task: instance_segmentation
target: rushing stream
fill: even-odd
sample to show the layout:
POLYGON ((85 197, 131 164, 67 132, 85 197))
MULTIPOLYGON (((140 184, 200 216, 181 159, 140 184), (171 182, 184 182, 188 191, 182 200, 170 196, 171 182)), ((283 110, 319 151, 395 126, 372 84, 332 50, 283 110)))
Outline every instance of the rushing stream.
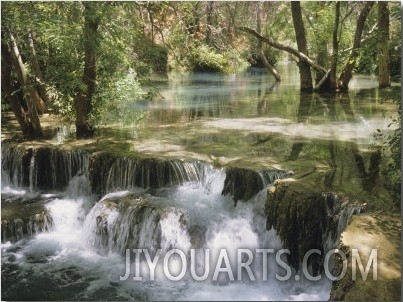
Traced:
MULTIPOLYGON (((350 93, 353 106, 336 105, 324 98, 310 99, 308 112, 301 107, 294 71, 283 67, 284 83, 277 85, 262 71, 237 76, 197 75, 155 81, 165 99, 150 104, 138 103, 135 107, 146 111, 144 124, 134 128, 105 127, 100 133, 105 140, 111 137, 135 142, 137 151, 152 155, 186 156, 187 160, 169 160, 162 163, 131 161, 125 158, 118 159, 101 173, 102 179, 94 179, 90 156, 85 152, 76 151, 27 154, 7 146, 2 148, 2 215, 20 214, 22 218, 2 224, 2 300, 328 300, 332 282, 326 278, 313 282, 293 270, 287 281, 278 280, 288 272, 279 263, 285 263, 285 257, 276 258, 276 253, 283 247, 274 229, 266 230, 265 206, 268 188, 275 179, 290 176, 287 169, 267 169, 283 161, 285 152, 301 160, 326 161, 329 141, 343 144, 339 150, 355 146, 360 150, 369 149, 374 142, 373 133, 378 129, 386 129, 388 124, 380 105, 380 98, 372 88, 376 85, 372 79, 353 80, 353 85, 371 89, 361 91, 357 88, 350 93), (234 204, 234 196, 224 194, 228 170, 198 160, 211 157, 223 160, 232 157, 244 164, 265 162, 269 164, 257 174, 261 186, 249 200, 234 204), (204 281, 197 281, 191 271, 192 260, 196 265, 196 275, 200 277, 209 269, 204 281), (240 259, 238 252, 250 250, 254 260, 246 267, 241 267, 251 256, 245 252, 240 259), (152 274, 148 263, 157 255, 161 255, 152 274), (265 259, 261 249, 273 249, 273 253, 265 259), (167 256, 174 249, 182 251, 167 256), (199 159, 189 160, 195 153, 199 159), (220 253, 223 248, 226 252, 226 258, 220 253), (185 262, 187 271, 182 271, 185 262)), ((63 141, 59 134, 55 140, 63 141)))
MULTIPOLYGON (((216 264, 217 251, 223 248, 227 249, 230 262, 237 280, 237 249, 248 249, 252 251, 261 248, 281 249, 281 243, 273 230, 265 230, 265 218, 262 214, 266 195, 264 190, 247 203, 241 203, 235 209, 231 196, 221 196, 225 176, 222 170, 210 169, 200 182, 187 182, 179 186, 152 190, 138 189, 108 193, 98 203, 81 184, 86 182, 84 176, 74 176, 64 192, 43 193, 3 188, 3 204, 8 202, 6 195, 23 195, 27 203, 33 199, 41 199, 53 222, 48 231, 13 243, 2 244, 3 286, 3 297, 12 300, 27 300, 46 299, 50 300, 101 299, 121 300, 132 299, 163 300, 167 299, 190 300, 209 300, 224 299, 239 300, 318 299, 327 299, 330 283, 325 281, 308 286, 304 281, 279 282, 275 278, 275 272, 284 275, 284 271, 276 267, 274 261, 268 264, 268 280, 262 280, 262 259, 256 258, 252 266, 256 282, 249 281, 245 271, 241 281, 230 282, 224 277, 213 282, 211 276, 204 281, 196 281, 187 273, 180 281, 170 281, 164 275, 162 260, 155 269, 155 281, 150 281, 149 270, 145 261, 141 261, 141 281, 133 281, 135 270, 134 254, 131 260, 131 275, 126 281, 120 281, 126 270, 124 257, 126 248, 147 249, 152 255, 159 247, 163 253, 175 248, 187 253, 191 249, 210 249, 212 262, 216 264)), ((178 259, 172 257, 169 264, 173 276, 177 276, 178 259)), ((204 266, 204 254, 198 253, 198 258, 204 266)), ((210 270, 214 269, 216 265, 211 265, 210 270)), ((198 275, 205 273, 203 268, 198 275)))

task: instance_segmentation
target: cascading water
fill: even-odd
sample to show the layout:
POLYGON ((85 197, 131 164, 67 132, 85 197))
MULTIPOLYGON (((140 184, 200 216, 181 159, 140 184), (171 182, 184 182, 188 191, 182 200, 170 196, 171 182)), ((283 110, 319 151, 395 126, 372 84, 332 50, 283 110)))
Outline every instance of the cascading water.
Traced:
MULTIPOLYGON (((281 249, 281 243, 274 230, 266 231, 264 211, 266 192, 265 187, 246 202, 239 202, 235 208, 231 193, 222 195, 227 177, 227 171, 197 162, 170 161, 161 168, 155 169, 154 162, 148 170, 147 165, 123 160, 110 165, 105 194, 100 198, 91 191, 90 160, 86 154, 79 161, 75 155, 60 157, 66 162, 59 166, 70 167, 63 179, 68 179, 68 185, 62 191, 38 192, 39 182, 28 181, 29 192, 19 191, 23 196, 35 193, 41 204, 42 209, 53 221, 49 226, 26 234, 15 243, 8 242, 2 243, 2 299, 13 300, 35 299, 60 300, 107 299, 112 300, 211 300, 223 299, 260 300, 327 299, 331 284, 327 281, 311 284, 306 280, 281 282, 275 279, 275 273, 284 275, 285 271, 274 262, 275 255, 269 256, 267 264, 256 250, 270 248, 277 251, 281 249), (252 251, 255 257, 250 266, 251 272, 256 280, 252 281, 246 269, 238 270, 239 261, 237 252, 243 248, 252 251), (181 275, 183 260, 178 253, 172 254, 166 264, 164 256, 174 249, 182 251, 188 268, 178 282, 171 279, 181 275), (196 276, 203 276, 207 269, 205 281, 196 281, 189 271, 193 260, 196 266, 196 276), (159 251, 160 258, 155 264, 154 275, 150 269, 145 250, 152 261, 159 251), (218 267, 219 259, 228 261, 232 275, 218 267), (262 268, 267 265, 268 279, 264 278, 262 268), (137 260, 132 249, 142 249, 137 260), (227 250, 227 258, 221 256, 221 249, 227 250), (159 174, 159 181, 149 181, 159 174), (220 271, 214 280, 216 268, 220 271), (81 168, 76 167, 77 162, 81 162, 81 168), (133 177, 141 177, 138 183, 133 177), (159 182, 161 186, 150 186, 159 182), (123 278, 128 271, 128 278, 123 278), (206 250, 209 254, 206 261, 206 250)), ((33 160, 29 170, 32 175, 38 175, 39 161, 33 160)), ((281 176, 271 173, 262 173, 257 176, 269 181, 281 176)), ((53 173, 53 184, 57 187, 60 177, 53 173)), ((15 189, 21 188, 24 182, 15 182, 15 189)), ((4 168, 5 179, 13 179, 4 168)), ((20 171, 16 162, 11 170, 20 171)), ((248 255, 243 255, 243 263, 248 255)))

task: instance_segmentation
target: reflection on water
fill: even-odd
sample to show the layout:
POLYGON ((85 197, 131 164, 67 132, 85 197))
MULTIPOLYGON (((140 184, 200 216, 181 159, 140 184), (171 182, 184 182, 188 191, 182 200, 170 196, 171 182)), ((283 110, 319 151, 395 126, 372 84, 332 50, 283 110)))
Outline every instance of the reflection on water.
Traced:
POLYGON ((390 119, 396 112, 396 102, 400 97, 400 86, 385 90, 377 90, 376 78, 369 76, 357 76, 352 80, 349 93, 331 94, 301 94, 299 88, 298 68, 293 64, 278 66, 284 80, 279 84, 263 69, 251 69, 239 75, 224 75, 205 73, 184 74, 172 73, 165 77, 161 76, 153 78, 152 86, 157 88, 161 97, 157 100, 137 103, 137 109, 146 111, 144 122, 134 127, 104 127, 100 132, 101 139, 125 140, 131 142, 134 151, 151 154, 181 157, 194 157, 204 159, 212 159, 221 164, 236 162, 240 165, 258 168, 276 167, 289 170, 313 166, 323 165, 332 171, 333 175, 328 176, 326 181, 331 188, 334 179, 339 178, 339 183, 343 182, 342 174, 336 177, 341 167, 345 167, 344 173, 368 189, 369 178, 375 179, 379 166, 380 141, 375 134, 381 132, 388 134, 390 119))
MULTIPOLYGON (((144 101, 136 103, 135 110, 145 110, 146 114, 142 123, 135 126, 130 125, 117 127, 119 123, 101 128, 99 132, 101 138, 109 137, 115 140, 119 138, 132 141, 142 150, 147 150, 142 144, 150 145, 150 140, 171 146, 176 145, 178 149, 215 156, 225 156, 229 157, 250 155, 250 136, 271 136, 282 137, 291 147, 286 152, 294 157, 296 145, 301 139, 310 141, 319 140, 353 141, 361 148, 366 148, 375 143, 373 134, 379 130, 388 131, 388 120, 384 117, 390 117, 396 109, 392 100, 400 98, 400 87, 395 87, 388 90, 378 90, 376 79, 368 76, 358 76, 354 78, 348 93, 338 94, 316 94, 300 95, 297 66, 290 64, 278 66, 284 80, 279 84, 263 69, 251 69, 239 75, 222 75, 206 73, 185 74, 173 73, 166 77, 160 76, 154 78, 152 86, 158 89, 161 97, 153 101, 144 101)), ((163 148, 158 148, 158 152, 164 152, 163 148)))
MULTIPOLYGON (((268 95, 278 90, 279 95, 283 94, 287 95, 285 101, 288 103, 286 107, 294 106, 298 101, 298 97, 299 91, 297 81, 289 82, 294 85, 283 84, 280 86, 270 77, 264 69, 252 69, 239 75, 222 75, 206 73, 190 74, 172 74, 167 78, 164 79, 160 78, 153 83, 159 89, 164 100, 148 105, 149 113, 147 119, 147 123, 162 123, 166 124, 171 123, 213 118, 230 118, 253 117, 260 115, 277 115, 276 111, 270 110, 262 103, 267 101, 268 95)), ((276 101, 273 109, 277 108, 281 105, 276 101)))

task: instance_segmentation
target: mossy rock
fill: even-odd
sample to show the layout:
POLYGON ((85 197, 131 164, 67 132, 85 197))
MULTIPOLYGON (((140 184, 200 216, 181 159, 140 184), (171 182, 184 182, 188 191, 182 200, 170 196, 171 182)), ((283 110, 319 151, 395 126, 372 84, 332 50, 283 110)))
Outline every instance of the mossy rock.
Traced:
POLYGON ((266 187, 267 184, 272 182, 276 179, 282 177, 289 174, 289 172, 275 169, 271 170, 267 170, 259 171, 243 168, 230 166, 226 168, 226 177, 224 183, 224 187, 222 193, 224 195, 231 194, 236 205, 239 200, 246 201, 250 199, 266 187))
POLYGON ((277 180, 273 186, 269 188, 265 210, 267 218, 267 230, 274 228, 281 240, 284 248, 290 250, 290 255, 287 256, 289 264, 297 270, 300 268, 303 258, 308 251, 313 249, 317 249, 321 251, 321 255, 313 254, 308 260, 308 266, 312 267, 313 274, 318 274, 322 272, 323 268, 324 256, 329 249, 335 248, 341 233, 346 226, 350 217, 355 211, 362 209, 362 202, 357 201, 348 196, 331 192, 326 192, 322 191, 321 187, 307 184, 303 179, 298 180, 292 179, 285 179, 283 180, 277 180))
POLYGON ((52 227, 53 223, 52 217, 50 215, 44 205, 49 200, 45 200, 39 196, 37 196, 29 200, 22 197, 11 197, 3 194, 2 198, 1 213, 1 225, 2 229, 1 238, 2 242, 10 241, 15 242, 24 238, 24 237, 31 236, 37 233, 47 231, 52 227))

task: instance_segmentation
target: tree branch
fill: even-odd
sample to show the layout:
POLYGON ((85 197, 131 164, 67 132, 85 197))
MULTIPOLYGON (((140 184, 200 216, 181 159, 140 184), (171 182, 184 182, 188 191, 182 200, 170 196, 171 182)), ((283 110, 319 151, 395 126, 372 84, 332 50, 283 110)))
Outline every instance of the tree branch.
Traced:
POLYGON ((247 27, 238 27, 235 29, 245 32, 254 36, 258 39, 268 44, 274 48, 285 51, 295 56, 301 60, 301 61, 305 62, 311 66, 314 70, 320 73, 325 74, 327 71, 324 67, 320 66, 307 56, 301 52, 300 52, 296 49, 286 45, 276 42, 272 40, 268 37, 264 37, 258 33, 254 30, 247 27))

